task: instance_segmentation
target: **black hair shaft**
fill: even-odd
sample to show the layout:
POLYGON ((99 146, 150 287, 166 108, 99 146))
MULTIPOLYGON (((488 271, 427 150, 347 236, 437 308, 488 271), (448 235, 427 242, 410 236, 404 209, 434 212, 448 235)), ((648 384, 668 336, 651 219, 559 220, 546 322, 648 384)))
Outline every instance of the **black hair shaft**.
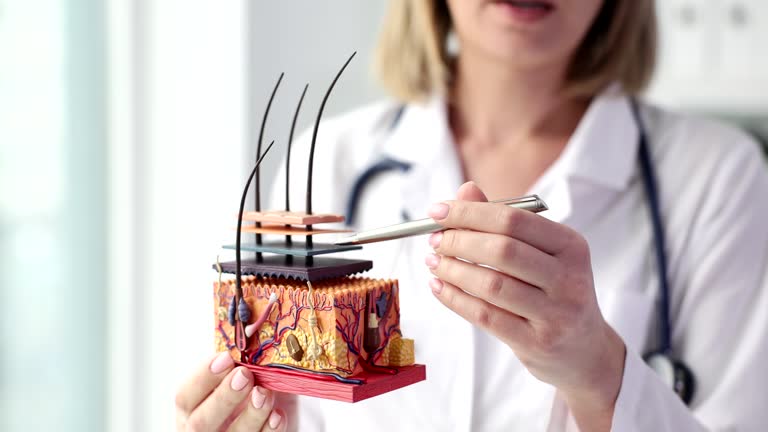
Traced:
MULTIPOLYGON (((273 100, 282 80, 284 73, 281 73, 274 87, 263 115, 262 121, 260 127, 259 135, 257 145, 256 159, 259 161, 261 157, 261 152, 263 137, 268 116, 273 100)), ((255 211, 261 211, 260 177, 260 170, 258 164, 256 165, 255 180, 255 211)), ((261 234, 256 234, 256 244, 261 244, 261 234)), ((255 224, 257 228, 261 226, 260 221, 255 224)))
POLYGON ((272 141, 261 156, 259 157, 253 170, 248 178, 242 194, 238 215, 235 252, 236 256, 236 294, 238 299, 243 297, 241 282, 242 269, 241 266, 241 233, 244 209, 248 190, 252 180, 256 177, 258 178, 257 173, 260 165, 264 158, 272 147, 275 141, 272 141))
MULTIPOLYGON (((312 188, 313 172, 314 154, 318 130, 324 108, 331 92, 339 78, 356 54, 354 51, 352 54, 340 69, 327 90, 322 101, 314 126, 309 157, 307 181, 306 200, 306 213, 312 215, 312 188)), ((306 239, 305 244, 307 248, 313 248, 313 241, 312 236, 307 236, 306 239)), ((306 228, 308 231, 312 229, 312 225, 307 225, 306 228)), ((311 257, 307 257, 307 262, 310 263, 313 261, 311 257)))
POLYGON ((314 126, 309 157, 307 184, 306 199, 306 214, 312 214, 312 187, 313 169, 314 153, 318 131, 324 108, 331 92, 339 78, 353 58, 357 54, 354 51, 352 54, 338 72, 328 89, 322 101, 314 126))

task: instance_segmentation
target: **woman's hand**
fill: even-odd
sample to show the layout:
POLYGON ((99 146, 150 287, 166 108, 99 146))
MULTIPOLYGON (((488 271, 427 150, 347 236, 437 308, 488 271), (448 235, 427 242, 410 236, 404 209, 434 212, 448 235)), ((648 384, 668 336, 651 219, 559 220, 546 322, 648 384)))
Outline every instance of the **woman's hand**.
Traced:
POLYGON ((433 293, 443 304, 467 320, 491 333, 509 346, 534 376, 558 388, 582 430, 609 430, 623 375, 625 348, 623 341, 604 320, 596 301, 588 246, 586 240, 572 229, 530 212, 488 202, 481 190, 471 182, 460 187, 457 201, 435 204, 429 215, 449 230, 431 235, 429 242, 436 252, 426 257, 426 264, 437 278, 429 282, 433 293))
POLYGON ((248 431, 285 431, 287 422, 284 413, 278 409, 274 409, 275 395, 270 391, 254 385, 252 373, 243 367, 234 368, 234 362, 228 352, 224 352, 205 362, 188 380, 180 389, 176 396, 176 414, 177 432, 192 432, 223 431, 233 432, 248 431))

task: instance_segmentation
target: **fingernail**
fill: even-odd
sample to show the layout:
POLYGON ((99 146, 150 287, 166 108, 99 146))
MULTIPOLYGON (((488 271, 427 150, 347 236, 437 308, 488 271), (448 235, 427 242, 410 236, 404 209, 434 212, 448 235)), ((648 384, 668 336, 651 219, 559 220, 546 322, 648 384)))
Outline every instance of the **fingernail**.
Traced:
POLYGON ((428 215, 434 219, 438 220, 445 219, 449 212, 449 206, 444 203, 438 203, 432 205, 428 210, 428 215))
POLYGON ((243 368, 239 368, 233 377, 231 381, 231 386, 232 390, 239 391, 246 387, 246 386, 250 381, 251 372, 243 368))
POLYGON ((233 366, 234 362, 229 352, 225 351, 221 353, 211 362, 210 369, 212 373, 217 374, 221 373, 233 366))
POLYGON ((274 411, 273 411, 270 416, 268 421, 270 428, 275 429, 279 426, 282 419, 282 417, 278 412, 274 411))
POLYGON ((425 263, 430 269, 434 269, 437 268, 440 262, 440 258, 438 255, 434 254, 428 254, 425 258, 425 263))
POLYGON ((259 392, 265 396, 267 396, 269 395, 269 391, 265 388, 261 387, 256 387, 259 392))
POLYGON ((433 279, 429 281, 429 285, 433 293, 436 295, 440 294, 443 288, 443 282, 436 278, 433 278, 433 279))
POLYGON ((257 409, 262 408, 266 400, 266 395, 262 393, 262 390, 259 386, 253 389, 251 398, 253 407, 257 409))
POLYGON ((432 248, 435 249, 439 247, 442 239, 443 237, 443 232, 436 232, 431 235, 429 239, 429 243, 432 248))

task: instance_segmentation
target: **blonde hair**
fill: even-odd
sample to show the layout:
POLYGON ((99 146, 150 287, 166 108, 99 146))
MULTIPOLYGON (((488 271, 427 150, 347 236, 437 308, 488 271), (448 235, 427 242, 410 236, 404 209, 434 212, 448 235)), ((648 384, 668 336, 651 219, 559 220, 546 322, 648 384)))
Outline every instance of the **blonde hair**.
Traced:
MULTIPOLYGON (((380 34, 374 60, 374 71, 385 88, 395 97, 405 102, 421 101, 436 93, 445 94, 451 75, 453 61, 447 49, 446 42, 452 26, 450 14, 445 0, 391 0, 380 34)), ((566 77, 566 90, 572 97, 591 97, 613 82, 618 81, 628 94, 636 94, 642 91, 652 77, 656 55, 656 18, 653 0, 606 0, 580 45, 575 52, 566 77)))

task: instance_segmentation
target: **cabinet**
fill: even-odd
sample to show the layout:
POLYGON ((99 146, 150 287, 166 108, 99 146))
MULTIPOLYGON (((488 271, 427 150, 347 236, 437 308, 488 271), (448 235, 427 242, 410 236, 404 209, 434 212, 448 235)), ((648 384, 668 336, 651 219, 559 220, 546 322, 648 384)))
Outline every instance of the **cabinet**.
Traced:
POLYGON ((659 103, 689 109, 761 116, 768 115, 768 3, 764 0, 658 0, 656 4, 659 21, 659 54, 656 75, 648 93, 649 99, 659 103))

